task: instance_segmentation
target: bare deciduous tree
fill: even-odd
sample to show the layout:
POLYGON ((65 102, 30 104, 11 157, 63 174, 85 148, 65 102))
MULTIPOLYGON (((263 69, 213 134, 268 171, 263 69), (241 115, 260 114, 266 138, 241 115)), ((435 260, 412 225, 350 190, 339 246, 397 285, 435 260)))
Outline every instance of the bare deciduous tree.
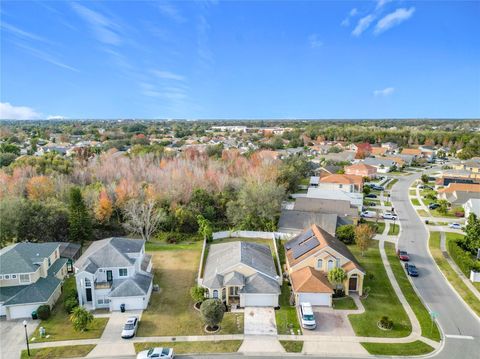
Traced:
POLYGON ((132 199, 127 202, 124 207, 124 214, 125 218, 124 227, 129 231, 135 234, 141 235, 142 239, 148 241, 153 233, 158 229, 160 225, 165 219, 165 212, 157 206, 156 201, 152 198, 145 198, 145 196, 141 196, 138 198, 132 199))

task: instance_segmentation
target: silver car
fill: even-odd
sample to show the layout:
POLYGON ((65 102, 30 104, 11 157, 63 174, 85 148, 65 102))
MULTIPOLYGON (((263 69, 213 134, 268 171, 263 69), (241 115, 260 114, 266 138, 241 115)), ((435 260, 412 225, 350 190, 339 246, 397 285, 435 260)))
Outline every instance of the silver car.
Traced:
POLYGON ((121 334, 121 337, 125 339, 133 338, 135 335, 138 327, 138 323, 139 323, 138 317, 134 316, 128 318, 125 324, 121 334))
POLYGON ((174 357, 174 353, 173 348, 172 348, 155 347, 148 350, 143 351, 137 354, 137 359, 149 359, 153 358, 168 359, 173 359, 174 357))

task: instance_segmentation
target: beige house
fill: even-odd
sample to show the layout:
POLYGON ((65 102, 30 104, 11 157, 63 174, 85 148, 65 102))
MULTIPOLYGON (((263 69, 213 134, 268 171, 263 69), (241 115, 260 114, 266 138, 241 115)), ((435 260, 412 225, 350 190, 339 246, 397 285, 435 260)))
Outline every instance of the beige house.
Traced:
POLYGON ((338 267, 344 270, 347 277, 343 284, 344 294, 354 293, 363 294, 363 283, 365 272, 345 244, 318 226, 314 224, 299 235, 285 243, 286 269, 290 277, 295 297, 296 303, 309 302, 313 305, 332 306, 332 300, 333 288, 327 277, 329 271, 338 267))

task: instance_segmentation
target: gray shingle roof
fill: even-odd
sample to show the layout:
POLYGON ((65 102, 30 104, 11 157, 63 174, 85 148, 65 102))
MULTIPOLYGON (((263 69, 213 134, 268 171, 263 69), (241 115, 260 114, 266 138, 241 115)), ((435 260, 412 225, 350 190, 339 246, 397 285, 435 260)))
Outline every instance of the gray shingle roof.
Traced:
POLYGON ((138 273, 131 277, 120 280, 114 280, 113 283, 111 292, 109 293, 109 297, 120 297, 137 296, 141 296, 146 295, 151 284, 153 279, 153 275, 149 274, 142 274, 138 273))
POLYGON ((5 302, 4 305, 13 305, 33 303, 41 303, 45 302, 49 299, 61 282, 57 277, 49 276, 45 278, 40 278, 37 282, 27 286, 5 302))
POLYGON ((4 287, 0 287, 0 303, 8 300, 17 294, 25 288, 28 286, 26 285, 22 285, 24 286, 14 286, 4 287))
POLYGON ((39 268, 39 263, 43 262, 44 258, 49 257, 56 249, 59 246, 58 243, 19 243, 3 248, 0 252, 0 274, 4 275, 5 274, 28 273, 34 272, 39 268))
POLYGON ((66 263, 67 263, 68 259, 69 258, 58 258, 48 269, 48 275, 51 276, 49 275, 55 276, 66 263))
POLYGON ((245 280, 244 276, 240 273, 233 271, 234 272, 227 273, 223 278, 223 283, 225 286, 230 285, 235 286, 244 285, 245 281, 245 280))
POLYGON ((333 235, 335 235, 337 226, 340 225, 338 214, 328 213, 322 213, 305 211, 289 210, 282 210, 278 226, 280 231, 284 232, 295 231, 301 231, 313 224, 317 224, 333 235))
POLYGON ((255 274, 250 276, 246 278, 245 286, 240 290, 240 293, 249 293, 270 294, 280 294, 281 291, 278 282, 269 277, 266 276, 260 273, 255 274))

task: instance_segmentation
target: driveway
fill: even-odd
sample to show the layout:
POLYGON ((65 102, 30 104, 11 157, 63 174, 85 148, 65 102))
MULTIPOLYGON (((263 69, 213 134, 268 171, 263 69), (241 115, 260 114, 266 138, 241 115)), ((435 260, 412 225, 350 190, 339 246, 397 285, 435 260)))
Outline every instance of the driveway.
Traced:
POLYGON ((132 339, 122 339, 120 335, 127 318, 131 316, 138 316, 141 320, 142 310, 136 311, 128 311, 124 313, 118 312, 111 312, 107 325, 100 339, 100 343, 86 356, 89 357, 119 356, 131 355, 135 355, 135 352, 132 339))
POLYGON ((316 330, 303 330, 304 335, 315 335, 338 336, 355 336, 353 329, 348 319, 347 315, 344 311, 340 311, 327 307, 313 307, 314 312, 317 325, 316 330))
POLYGON ((275 317, 275 313, 273 308, 265 307, 246 307, 244 311, 244 335, 276 335, 277 331, 275 317))
MULTIPOLYGON (((23 320, 17 320, 7 321, 4 319, 0 319, 0 358, 16 359, 20 358, 21 350, 26 349, 25 330, 24 332, 23 320)), ((29 336, 35 329, 40 321, 27 320, 27 331, 29 336)))

